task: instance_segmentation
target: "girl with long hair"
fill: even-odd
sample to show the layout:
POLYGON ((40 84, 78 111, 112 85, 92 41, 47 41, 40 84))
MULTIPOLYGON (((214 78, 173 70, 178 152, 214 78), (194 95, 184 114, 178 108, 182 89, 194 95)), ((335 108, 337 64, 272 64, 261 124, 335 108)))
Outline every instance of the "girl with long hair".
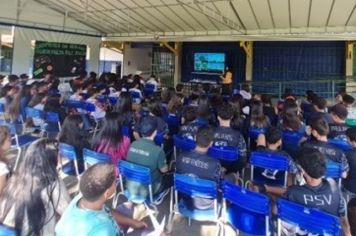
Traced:
POLYGON ((74 114, 66 117, 63 123, 63 125, 60 133, 58 138, 59 142, 67 144, 74 146, 76 153, 78 161, 79 166, 82 166, 83 162, 83 151, 82 153, 83 148, 90 148, 90 145, 84 132, 83 131, 83 126, 84 126, 82 118, 79 114, 74 114))
POLYGON ((263 112, 263 105, 261 101, 253 101, 251 102, 250 121, 250 127, 257 128, 267 128, 269 125, 270 127, 270 122, 268 118, 263 112))
POLYGON ((305 129, 305 125, 302 121, 299 108, 297 104, 294 100, 285 100, 281 116, 282 119, 281 122, 282 129, 304 133, 305 129))
POLYGON ((107 113, 103 125, 95 138, 92 146, 93 150, 94 150, 100 153, 104 153, 108 155, 112 159, 112 164, 117 165, 118 161, 126 159, 126 157, 130 144, 130 138, 124 135, 122 131, 122 118, 120 114, 116 112, 107 113))
POLYGON ((6 185, 8 175, 10 171, 9 170, 8 165, 8 161, 5 157, 5 152, 9 150, 11 146, 11 137, 10 132, 7 126, 0 126, 0 195, 6 185))
POLYGON ((58 141, 49 139, 39 139, 31 144, 28 148, 22 162, 20 161, 19 170, 12 175, 0 198, 0 221, 5 225, 15 228, 17 235, 26 236, 48 236, 55 235, 55 231, 56 217, 62 214, 70 202, 70 198, 63 182, 59 177, 56 169, 58 162, 58 141))

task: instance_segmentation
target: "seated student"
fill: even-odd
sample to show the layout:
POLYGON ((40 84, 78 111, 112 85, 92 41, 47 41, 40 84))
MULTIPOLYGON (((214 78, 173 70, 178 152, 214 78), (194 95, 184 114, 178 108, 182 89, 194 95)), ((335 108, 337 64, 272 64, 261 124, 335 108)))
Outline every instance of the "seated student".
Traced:
MULTIPOLYGON (((176 173, 182 174, 193 175, 199 178, 215 181, 219 184, 223 177, 223 169, 218 159, 207 156, 207 152, 209 148, 213 143, 213 131, 211 127, 207 126, 203 126, 198 129, 196 136, 196 148, 189 152, 184 152, 180 154, 177 158, 176 163, 176 173)), ((213 207, 213 200, 209 199, 194 198, 193 199, 186 197, 185 200, 189 208, 203 209, 207 209, 213 207)))
POLYGON ((231 128, 231 120, 233 116, 233 112, 231 104, 222 104, 218 109, 218 115, 219 127, 215 128, 214 133, 214 146, 226 146, 235 147, 238 151, 238 160, 231 162, 225 161, 221 161, 221 165, 226 169, 226 173, 235 173, 238 171, 242 170, 245 166, 247 159, 247 153, 246 144, 244 138, 240 132, 231 128))
POLYGON ((341 104, 336 104, 336 105, 330 108, 329 110, 331 117, 333 121, 332 123, 329 123, 329 127, 330 131, 328 137, 330 139, 335 139, 342 140, 346 142, 347 142, 347 138, 345 133, 346 131, 349 127, 345 122, 348 114, 348 112, 345 106, 341 104))
POLYGON ((80 194, 73 199, 57 224, 55 230, 57 236, 80 235, 86 236, 107 235, 124 235, 121 234, 119 225, 129 226, 135 229, 139 229, 147 227, 145 223, 132 219, 121 214, 117 210, 108 209, 104 204, 115 195, 116 187, 115 166, 110 164, 95 164, 87 169, 82 176, 79 184, 80 194))
POLYGON ((154 90, 152 91, 156 92, 157 91, 159 86, 160 86, 160 84, 158 80, 159 79, 156 79, 155 75, 151 75, 150 77, 146 82, 146 84, 150 84, 154 86, 154 90))
POLYGON ((199 127, 199 125, 195 123, 192 122, 197 118, 196 109, 195 107, 189 106, 183 111, 182 124, 184 125, 180 126, 179 133, 182 137, 188 138, 192 140, 194 140, 194 138, 199 127))
MULTIPOLYGON (((169 132, 167 123, 163 120, 163 111, 161 105, 159 101, 155 99, 150 99, 148 102, 147 106, 149 113, 148 115, 157 121, 157 133, 164 136, 169 132)), ((140 123, 137 123, 135 129, 134 134, 134 138, 135 136, 136 140, 140 138, 139 131, 138 133, 139 129, 140 123)))
POLYGON ((346 152, 346 157, 350 167, 350 170, 348 175, 346 179, 343 180, 343 187, 348 191, 354 194, 356 194, 356 127, 351 127, 346 131, 346 135, 353 148, 350 151, 346 152))
POLYGON ((261 96, 261 100, 263 104, 263 113, 268 117, 271 122, 271 123, 275 125, 277 120, 277 116, 275 107, 273 107, 272 100, 272 96, 268 94, 262 94, 261 96))
POLYGON ((306 132, 309 132, 313 136, 315 140, 308 141, 302 144, 304 147, 308 147, 317 149, 325 156, 328 161, 333 161, 341 164, 343 173, 341 177, 346 178, 347 174, 349 170, 349 165, 345 156, 344 152, 333 145, 328 143, 327 136, 329 132, 329 127, 325 120, 321 117, 315 119, 311 121, 310 126, 310 130, 306 132))
POLYGON ((307 125, 310 125, 310 123, 312 120, 320 117, 324 119, 328 124, 333 122, 333 121, 330 114, 326 112, 327 102, 324 97, 319 96, 315 96, 312 102, 314 111, 310 113, 308 118, 306 122, 307 125))
MULTIPOLYGON (((287 190, 285 194, 286 199, 306 206, 312 208, 316 208, 320 210, 336 216, 339 216, 341 223, 344 235, 351 236, 350 228, 346 214, 346 208, 345 203, 342 197, 342 194, 335 181, 329 178, 325 179, 326 165, 327 160, 323 154, 317 150, 312 148, 302 148, 298 159, 298 163, 301 169, 302 175, 304 177, 306 184, 300 186, 296 185, 290 186, 287 190)), ((308 235, 303 232, 294 232, 298 229, 290 225, 283 223, 284 227, 283 231, 288 235, 308 235)))
POLYGON ((6 185, 7 180, 10 172, 8 165, 8 161, 5 155, 5 152, 9 150, 11 146, 11 137, 9 128, 6 126, 0 126, 0 194, 1 194, 6 185))
POLYGON ((84 125, 81 115, 74 114, 72 115, 67 116, 63 123, 63 125, 58 137, 59 142, 71 145, 75 148, 75 150, 79 166, 79 170, 83 168, 83 149, 86 148, 90 148, 90 144, 86 136, 87 136, 83 129, 84 125))
POLYGON ((126 159, 127 154, 130 144, 130 138, 122 133, 122 121, 123 117, 117 112, 113 112, 111 113, 107 113, 102 127, 99 132, 95 138, 92 146, 95 151, 109 155, 112 161, 112 164, 116 166, 120 160, 126 159))
POLYGON ((281 113, 281 118, 282 118, 279 124, 282 130, 287 130, 300 133, 304 135, 306 127, 304 123, 305 122, 302 122, 300 114, 298 105, 297 104, 294 100, 287 99, 284 103, 283 109, 281 113))
POLYGON ((353 106, 355 100, 354 97, 348 94, 344 94, 342 97, 342 103, 347 109, 352 107, 352 104, 353 106))
POLYGON ((57 173, 58 157, 58 141, 49 139, 40 139, 29 145, 22 162, 20 162, 18 171, 12 175, 0 198, 0 219, 3 224, 15 228, 17 235, 25 235, 48 236, 55 235, 55 227, 56 221, 63 213, 70 201, 70 197, 62 180, 57 173))
POLYGON ((350 224, 351 232, 356 232, 356 197, 352 199, 351 199, 348 204, 348 219, 350 224))
MULTIPOLYGON (((286 157, 289 161, 288 179, 287 184, 292 182, 292 178, 298 173, 298 169, 295 163, 288 153, 284 151, 280 150, 280 148, 282 145, 282 134, 281 130, 277 128, 272 126, 272 127, 267 128, 265 134, 260 134, 257 141, 257 151, 273 154, 277 157, 286 157)), ((276 170, 271 170, 255 167, 254 174, 261 175, 266 178, 266 182, 273 183, 281 183, 284 178, 284 174, 276 170)))
POLYGON ((105 86, 101 85, 97 85, 92 88, 93 89, 89 92, 91 95, 92 96, 85 101, 92 104, 95 106, 95 111, 90 112, 91 116, 96 120, 99 120, 104 118, 106 113, 106 109, 105 105, 98 101, 96 97, 100 95, 106 91, 106 90, 105 86))
POLYGON ((143 98, 142 91, 141 93, 140 86, 140 82, 139 80, 135 80, 132 84, 132 86, 129 90, 130 93, 134 93, 138 95, 138 96, 133 99, 135 104, 140 104, 143 98))
MULTIPOLYGON (((129 149, 126 160, 130 162, 150 168, 153 187, 153 193, 158 193, 170 187, 172 183, 172 176, 168 173, 169 169, 166 161, 166 157, 163 149, 159 146, 155 144, 154 139, 157 133, 158 124, 156 119, 151 116, 143 118, 140 124, 140 133, 142 137, 132 143, 129 149)), ((130 192, 135 192, 143 196, 148 196, 147 188, 146 188, 135 182, 131 181, 127 181, 127 187, 130 192)))

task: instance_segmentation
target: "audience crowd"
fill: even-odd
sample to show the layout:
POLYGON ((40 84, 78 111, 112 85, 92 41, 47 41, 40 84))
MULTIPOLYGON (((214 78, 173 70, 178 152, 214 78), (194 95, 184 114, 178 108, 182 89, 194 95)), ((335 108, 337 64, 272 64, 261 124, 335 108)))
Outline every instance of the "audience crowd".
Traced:
MULTIPOLYGON (((251 154, 257 152, 270 154, 276 158, 285 158, 288 162, 288 172, 286 186, 277 186, 273 183, 281 182, 285 176, 281 171, 255 167, 253 174, 265 180, 264 184, 248 181, 247 188, 270 197, 272 206, 276 199, 281 197, 300 204, 326 212, 339 217, 344 234, 349 236, 356 232, 356 128, 348 124, 347 119, 354 103, 354 97, 341 91, 335 99, 337 104, 331 104, 328 99, 310 90, 303 96, 298 96, 288 89, 279 101, 268 94, 251 93, 248 85, 231 95, 222 95, 219 87, 205 84, 188 87, 178 83, 175 88, 161 87, 160 81, 152 75, 147 80, 138 75, 129 75, 119 79, 115 74, 105 73, 99 77, 92 71, 88 76, 85 72, 68 82, 61 81, 50 73, 41 80, 34 80, 25 75, 9 75, 2 79, 0 93, 0 221, 3 225, 14 228, 18 235, 121 235, 126 228, 145 229, 146 224, 109 207, 106 203, 115 195, 117 186, 116 181, 119 174, 118 163, 122 160, 150 168, 154 193, 168 193, 173 184, 173 173, 185 174, 221 183, 227 181, 237 184, 246 179, 251 154), (71 199, 59 173, 60 167, 59 142, 74 146, 80 174, 79 194, 71 199), (11 149, 11 139, 15 133, 19 134, 28 133, 41 137, 29 145, 16 169, 6 157, 7 151, 11 149), (84 171, 83 148, 108 155, 112 163, 92 165, 84 171), (58 132, 48 131, 56 124, 28 116, 26 111, 28 107, 45 112, 52 112, 58 114, 60 125, 58 132), (208 152, 210 147, 231 147, 239 154, 235 161, 227 161, 212 157, 208 152), (195 149, 188 151, 174 152, 174 135, 196 142, 195 149), (336 163, 342 170, 340 180, 326 177, 328 163, 336 163), (286 145, 285 135, 293 133, 300 138, 292 145, 286 145), (88 109, 68 106, 72 100, 88 104, 94 109, 88 109), (344 149, 334 143, 340 143, 350 148, 344 149), (15 125, 15 131, 9 128, 9 124, 15 125)), ((214 205, 212 200, 200 198, 190 198, 182 193, 181 197, 189 208, 208 209, 214 205)), ((127 190, 143 197, 148 197, 148 188, 134 181, 125 181, 127 190)), ((302 230, 285 223, 283 230, 284 235, 307 235, 302 230)))

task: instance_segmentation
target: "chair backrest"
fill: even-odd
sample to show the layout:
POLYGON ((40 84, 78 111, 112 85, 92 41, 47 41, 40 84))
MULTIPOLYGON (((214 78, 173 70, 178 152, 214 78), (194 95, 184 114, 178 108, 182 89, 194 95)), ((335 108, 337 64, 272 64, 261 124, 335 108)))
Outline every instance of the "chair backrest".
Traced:
POLYGON ((265 133, 266 129, 264 128, 259 128, 251 127, 249 130, 249 138, 254 140, 257 139, 258 135, 263 134, 265 133))
POLYGON ((45 115, 43 111, 33 108, 29 107, 26 107, 25 109, 26 117, 30 118, 45 119, 45 115))
POLYGON ((64 101, 63 105, 68 108, 75 109, 80 109, 82 105, 82 102, 80 101, 67 99, 67 100, 64 101))
POLYGON ((189 151, 195 149, 196 145, 195 141, 178 135, 174 135, 173 138, 173 140, 175 148, 180 149, 185 151, 189 151))
POLYGON ((113 96, 109 96, 108 98, 110 103, 112 106, 116 105, 119 99, 118 97, 113 96))
POLYGON ((320 211, 316 209, 312 209, 302 205, 283 199, 280 199, 277 201, 278 215, 278 235, 281 235, 281 230, 282 224, 281 220, 298 226, 302 229, 314 234, 336 236, 341 235, 341 229, 340 222, 339 218, 330 214, 320 211))
POLYGON ((165 133, 164 132, 162 133, 157 133, 155 137, 154 136, 154 141, 157 145, 161 146, 164 142, 165 133))
POLYGON ((103 95, 98 95, 96 98, 97 101, 101 103, 106 103, 108 98, 107 96, 103 95))
POLYGON ((282 149, 285 151, 294 158, 296 158, 298 151, 299 147, 299 143, 302 138, 304 134, 299 132, 286 130, 282 132, 282 149))
POLYGON ((135 99, 141 98, 140 97, 140 93, 139 92, 131 91, 130 93, 132 98, 135 99))
POLYGON ((169 114, 165 116, 165 120, 168 126, 170 133, 170 134, 174 134, 178 133, 181 121, 180 117, 175 115, 169 114))
POLYGON ((235 228, 249 235, 266 235, 270 232, 269 227, 269 216, 271 208, 269 198, 265 195, 250 191, 228 182, 224 182, 222 186, 222 192, 224 200, 224 213, 227 217, 227 221, 235 228), (230 202, 229 208, 226 209, 226 201, 230 202))
POLYGON ((326 170, 325 177, 332 178, 338 181, 338 184, 341 188, 341 184, 342 176, 343 172, 341 163, 334 162, 332 161, 328 161, 326 166, 326 170))
POLYGON ((216 182, 209 180, 202 179, 195 177, 187 175, 179 174, 175 174, 174 177, 174 187, 175 191, 186 194, 186 195, 194 198, 197 197, 202 198, 213 199, 217 198, 218 191, 216 182))
POLYGON ((150 169, 147 167, 139 165, 125 161, 121 160, 118 164, 118 167, 120 175, 124 177, 125 179, 133 181, 140 183, 144 185, 148 185, 151 184, 151 176, 150 169))
POLYGON ((279 155, 266 152, 257 151, 251 153, 250 161, 251 167, 251 173, 250 178, 254 183, 265 184, 275 186, 281 186, 286 187, 288 178, 287 179, 289 167, 289 161, 287 157, 279 155), (255 174, 255 167, 259 167, 269 171, 271 170, 274 171, 283 171, 284 173, 284 178, 282 179, 274 179, 264 178, 263 176, 259 176, 255 174))
POLYGON ((256 151, 251 153, 251 156, 250 161, 251 165, 261 167, 261 168, 277 170, 282 171, 288 171, 289 167, 289 161, 286 156, 281 156, 266 152, 256 151))
POLYGON ((352 150, 352 145, 347 142, 343 140, 335 139, 329 139, 328 142, 329 143, 344 151, 347 151, 352 150))
POLYGON ((87 168, 89 163, 90 167, 92 165, 94 165, 98 163, 111 163, 111 159, 108 155, 101 153, 96 152, 85 148, 83 150, 83 157, 86 169, 87 168))
POLYGON ((0 236, 16 236, 17 234, 15 230, 15 229, 8 227, 4 225, 0 224, 0 236))
POLYGON ((70 160, 77 160, 76 151, 75 153, 75 148, 71 145, 63 143, 60 143, 59 146, 59 153, 61 157, 70 160))
POLYGON ((45 116, 45 121, 48 122, 56 122, 56 123, 60 122, 60 118, 58 113, 52 112, 47 112, 45 116))
POLYGON ((153 92, 155 88, 155 85, 150 83, 146 83, 144 87, 144 90, 148 91, 152 91, 153 92))
POLYGON ((86 102, 82 102, 80 108, 88 112, 94 112, 96 109, 94 104, 86 102))
POLYGON ((208 149, 208 153, 207 154, 212 157, 220 160, 229 161, 235 161, 238 159, 239 155, 238 151, 236 147, 226 146, 213 146, 208 149))

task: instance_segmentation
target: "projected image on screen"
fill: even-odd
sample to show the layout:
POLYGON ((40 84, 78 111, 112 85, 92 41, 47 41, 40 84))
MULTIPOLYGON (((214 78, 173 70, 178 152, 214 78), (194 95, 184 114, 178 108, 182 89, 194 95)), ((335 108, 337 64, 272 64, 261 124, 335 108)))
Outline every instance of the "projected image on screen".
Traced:
POLYGON ((194 70, 197 72, 213 72, 220 73, 224 70, 225 64, 225 54, 223 53, 195 53, 194 56, 194 70))

